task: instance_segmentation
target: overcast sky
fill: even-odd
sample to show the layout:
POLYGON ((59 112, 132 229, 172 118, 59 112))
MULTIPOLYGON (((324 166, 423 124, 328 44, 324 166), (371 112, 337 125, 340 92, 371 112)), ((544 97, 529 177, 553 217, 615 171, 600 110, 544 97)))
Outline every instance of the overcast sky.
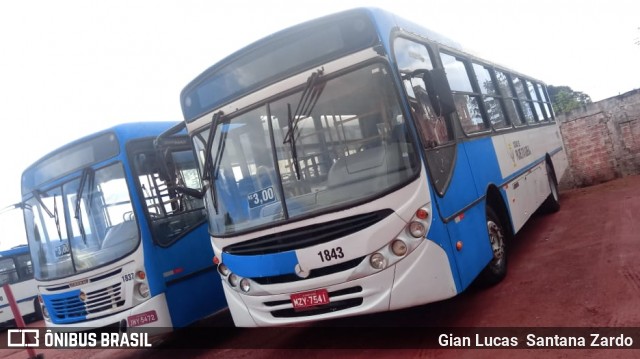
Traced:
MULTIPOLYGON (((20 200, 20 175, 26 167, 50 151, 84 135, 124 122, 168 120, 182 120, 178 94, 188 82, 212 64, 240 48, 277 30, 323 15, 359 6, 373 6, 386 9, 449 37, 481 56, 556 86, 565 85, 589 95, 595 102, 640 87, 640 1, 607 0, 589 1, 539 0, 535 1, 465 0, 461 1, 431 0, 369 0, 276 1, 122 0, 95 1, 87 0, 42 0, 20 1, 0 1, 0 119, 4 129, 0 149, 4 168, 1 181, 0 208, 20 200)), ((0 249, 23 239, 20 216, 0 216, 0 249), (7 229, 12 225, 19 230, 7 229)))

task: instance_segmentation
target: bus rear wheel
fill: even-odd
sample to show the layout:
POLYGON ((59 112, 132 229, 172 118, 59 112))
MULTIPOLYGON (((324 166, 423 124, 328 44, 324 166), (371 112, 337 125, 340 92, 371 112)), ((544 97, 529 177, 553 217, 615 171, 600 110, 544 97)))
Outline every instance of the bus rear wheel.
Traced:
POLYGON ((491 207, 486 208, 487 229, 490 243, 493 256, 491 260, 483 270, 480 275, 480 284, 483 285, 488 286, 496 284, 502 280, 506 275, 507 271, 507 257, 506 238, 504 228, 499 218, 491 207))
POLYGON ((553 169, 550 163, 546 161, 546 167, 548 180, 551 193, 549 195, 542 205, 542 210, 546 213, 554 213, 559 211, 560 207, 558 185, 557 180, 554 173, 553 169))
POLYGON ((34 312, 32 317, 33 319, 33 321, 38 321, 43 319, 42 310, 41 306, 39 302, 38 298, 35 298, 33 303, 34 307, 34 312))

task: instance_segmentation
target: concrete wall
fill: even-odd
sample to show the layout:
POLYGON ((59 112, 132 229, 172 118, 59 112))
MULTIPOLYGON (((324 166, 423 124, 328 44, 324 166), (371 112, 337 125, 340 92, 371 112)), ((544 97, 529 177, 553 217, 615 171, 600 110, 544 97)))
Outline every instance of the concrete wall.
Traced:
POLYGON ((561 180, 561 187, 566 188, 587 186, 629 175, 640 174, 640 88, 627 93, 603 100, 557 116, 566 149, 570 167, 570 174, 561 180))

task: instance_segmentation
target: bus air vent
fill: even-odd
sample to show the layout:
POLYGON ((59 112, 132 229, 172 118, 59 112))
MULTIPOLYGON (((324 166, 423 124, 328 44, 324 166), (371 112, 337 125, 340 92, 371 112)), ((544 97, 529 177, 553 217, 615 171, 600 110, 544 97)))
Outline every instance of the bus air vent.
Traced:
POLYGON ((222 251, 236 255, 259 255, 294 250, 328 242, 340 238, 344 237, 370 227, 393 213, 392 209, 385 209, 375 212, 367 213, 304 227, 288 231, 265 236, 225 247, 222 251))

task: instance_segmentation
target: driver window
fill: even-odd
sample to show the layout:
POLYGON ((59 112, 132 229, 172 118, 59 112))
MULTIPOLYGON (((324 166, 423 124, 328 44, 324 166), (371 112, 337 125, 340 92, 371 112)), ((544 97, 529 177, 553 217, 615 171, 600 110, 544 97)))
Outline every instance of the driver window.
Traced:
POLYGON ((452 138, 451 133, 447 126, 446 120, 443 116, 439 116, 434 110, 427 91, 427 87, 423 79, 423 74, 428 70, 433 70, 433 66, 430 55, 425 45, 403 38, 396 38, 394 45, 394 51, 399 70, 403 78, 403 83, 410 103, 412 115, 416 123, 422 139, 423 143, 426 148, 433 148, 449 142, 452 138))
POLYGON ((201 181, 195 156, 191 148, 170 147, 163 151, 158 151, 151 147, 151 143, 142 143, 141 147, 148 146, 135 154, 135 171, 137 175, 141 193, 143 196, 152 229, 154 240, 161 245, 169 245, 204 221, 205 217, 203 199, 187 194, 184 189, 189 189, 201 192, 201 181))

